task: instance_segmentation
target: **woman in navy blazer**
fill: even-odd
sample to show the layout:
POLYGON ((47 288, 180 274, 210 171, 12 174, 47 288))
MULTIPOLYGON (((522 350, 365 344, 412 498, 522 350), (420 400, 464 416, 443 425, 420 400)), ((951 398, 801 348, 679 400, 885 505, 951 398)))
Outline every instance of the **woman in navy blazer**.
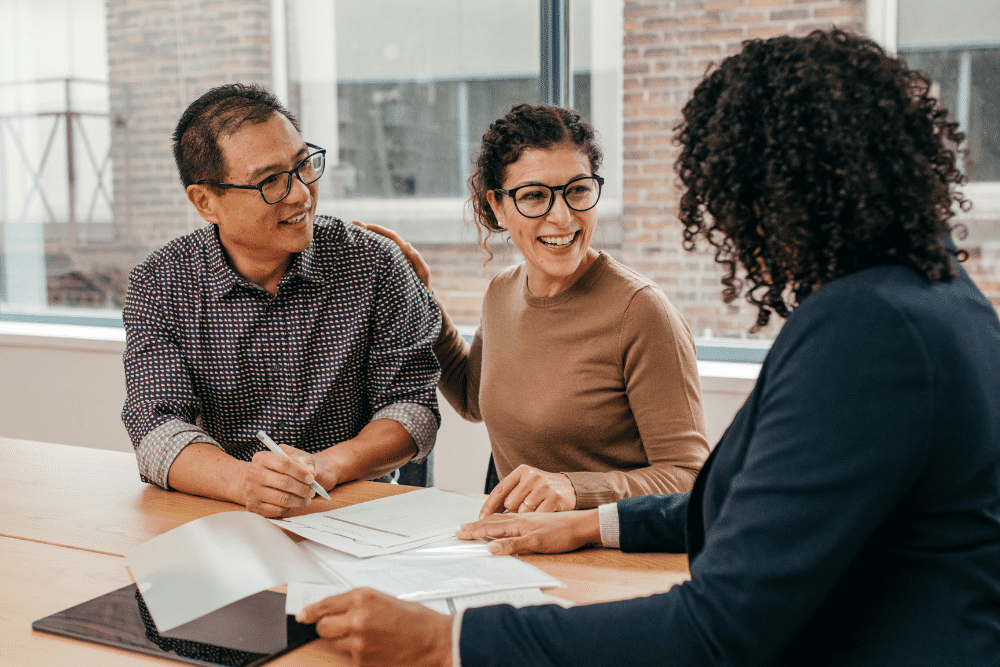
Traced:
POLYGON ((930 81, 867 40, 835 30, 747 43, 698 86, 678 129, 685 247, 706 239, 724 269, 725 301, 744 295, 758 308, 757 327, 776 314, 788 318, 764 362, 755 388, 714 450, 690 493, 630 498, 591 511, 497 516, 463 527, 462 537, 492 537, 493 553, 556 552, 599 542, 628 551, 687 551, 692 579, 661 595, 576 608, 495 606, 468 610, 457 620, 362 589, 315 604, 300 615, 362 664, 455 665, 934 665, 1000 665, 1000 322, 993 307, 957 264, 947 222, 962 201, 953 149, 963 137, 930 95, 930 81))

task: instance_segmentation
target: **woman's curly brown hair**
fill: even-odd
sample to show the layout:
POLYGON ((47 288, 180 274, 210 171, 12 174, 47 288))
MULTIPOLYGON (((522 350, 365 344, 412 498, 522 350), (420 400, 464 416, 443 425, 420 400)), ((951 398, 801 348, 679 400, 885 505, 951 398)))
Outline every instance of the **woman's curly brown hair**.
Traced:
POLYGON ((746 41, 740 53, 727 58, 698 85, 675 132, 682 149, 675 167, 686 189, 679 202, 685 249, 692 250, 700 236, 716 249, 714 260, 725 267, 723 298, 729 304, 746 291, 747 300, 759 307, 754 331, 767 324, 772 311, 783 317, 816 288, 843 275, 879 264, 898 264, 910 267, 931 282, 954 278, 950 255, 940 237, 948 232, 954 204, 964 208, 969 205, 953 187, 964 181, 956 166, 956 149, 964 137, 930 93, 930 80, 925 74, 908 69, 903 61, 889 56, 873 41, 836 29, 799 36, 746 41), (746 275, 736 277, 741 265, 746 275))
POLYGON ((592 125, 576 111, 555 106, 521 103, 513 106, 501 117, 492 123, 483 137, 480 149, 475 159, 475 170, 469 178, 470 204, 479 234, 485 231, 486 237, 479 238, 489 260, 492 256, 487 244, 491 235, 505 231, 499 225, 487 199, 487 193, 503 186, 507 167, 519 160, 524 150, 531 148, 546 149, 565 142, 572 143, 587 156, 593 176, 598 173, 603 157, 592 125))

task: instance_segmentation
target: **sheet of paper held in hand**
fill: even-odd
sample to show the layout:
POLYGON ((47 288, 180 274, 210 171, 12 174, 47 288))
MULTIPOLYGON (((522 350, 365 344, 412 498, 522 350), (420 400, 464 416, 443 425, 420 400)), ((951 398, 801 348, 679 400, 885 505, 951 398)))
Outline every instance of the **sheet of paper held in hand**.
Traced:
MULTIPOLYGON (((566 606, 572 603, 547 596, 539 588, 524 588, 472 595, 455 596, 442 599, 420 601, 423 605, 444 614, 454 614, 469 608, 501 604, 509 604, 515 607, 546 604, 558 604, 566 606)), ((320 584, 304 582, 292 582, 288 587, 285 613, 295 616, 303 608, 331 596, 347 591, 336 585, 320 584)))
POLYGON ((435 542, 453 536, 461 524, 477 520, 483 501, 431 488, 382 498, 334 510, 274 521, 278 526, 316 542, 358 557, 367 557, 395 553, 435 542))

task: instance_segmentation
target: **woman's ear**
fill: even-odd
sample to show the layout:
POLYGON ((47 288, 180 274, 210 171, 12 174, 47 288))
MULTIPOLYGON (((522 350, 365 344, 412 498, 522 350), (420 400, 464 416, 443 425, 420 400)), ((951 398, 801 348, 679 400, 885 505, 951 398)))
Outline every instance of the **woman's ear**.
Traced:
POLYGON ((505 224, 503 221, 503 217, 502 213, 503 209, 501 203, 498 201, 497 196, 494 190, 490 190, 486 192, 486 197, 499 227, 505 228, 505 224))
POLYGON ((203 219, 207 222, 214 224, 218 224, 219 218, 219 195, 208 186, 196 184, 192 184, 187 187, 186 191, 187 197, 203 219))

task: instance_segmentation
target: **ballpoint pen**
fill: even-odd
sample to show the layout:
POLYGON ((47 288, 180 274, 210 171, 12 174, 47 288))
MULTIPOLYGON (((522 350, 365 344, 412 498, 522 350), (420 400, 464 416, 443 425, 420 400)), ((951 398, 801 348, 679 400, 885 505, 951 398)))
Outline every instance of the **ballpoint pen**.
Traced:
MULTIPOLYGON (((256 433, 256 437, 271 451, 291 459, 262 429, 256 433)), ((316 491, 318 495, 327 500, 331 500, 328 494, 318 482, 314 480, 309 486, 316 491)))

